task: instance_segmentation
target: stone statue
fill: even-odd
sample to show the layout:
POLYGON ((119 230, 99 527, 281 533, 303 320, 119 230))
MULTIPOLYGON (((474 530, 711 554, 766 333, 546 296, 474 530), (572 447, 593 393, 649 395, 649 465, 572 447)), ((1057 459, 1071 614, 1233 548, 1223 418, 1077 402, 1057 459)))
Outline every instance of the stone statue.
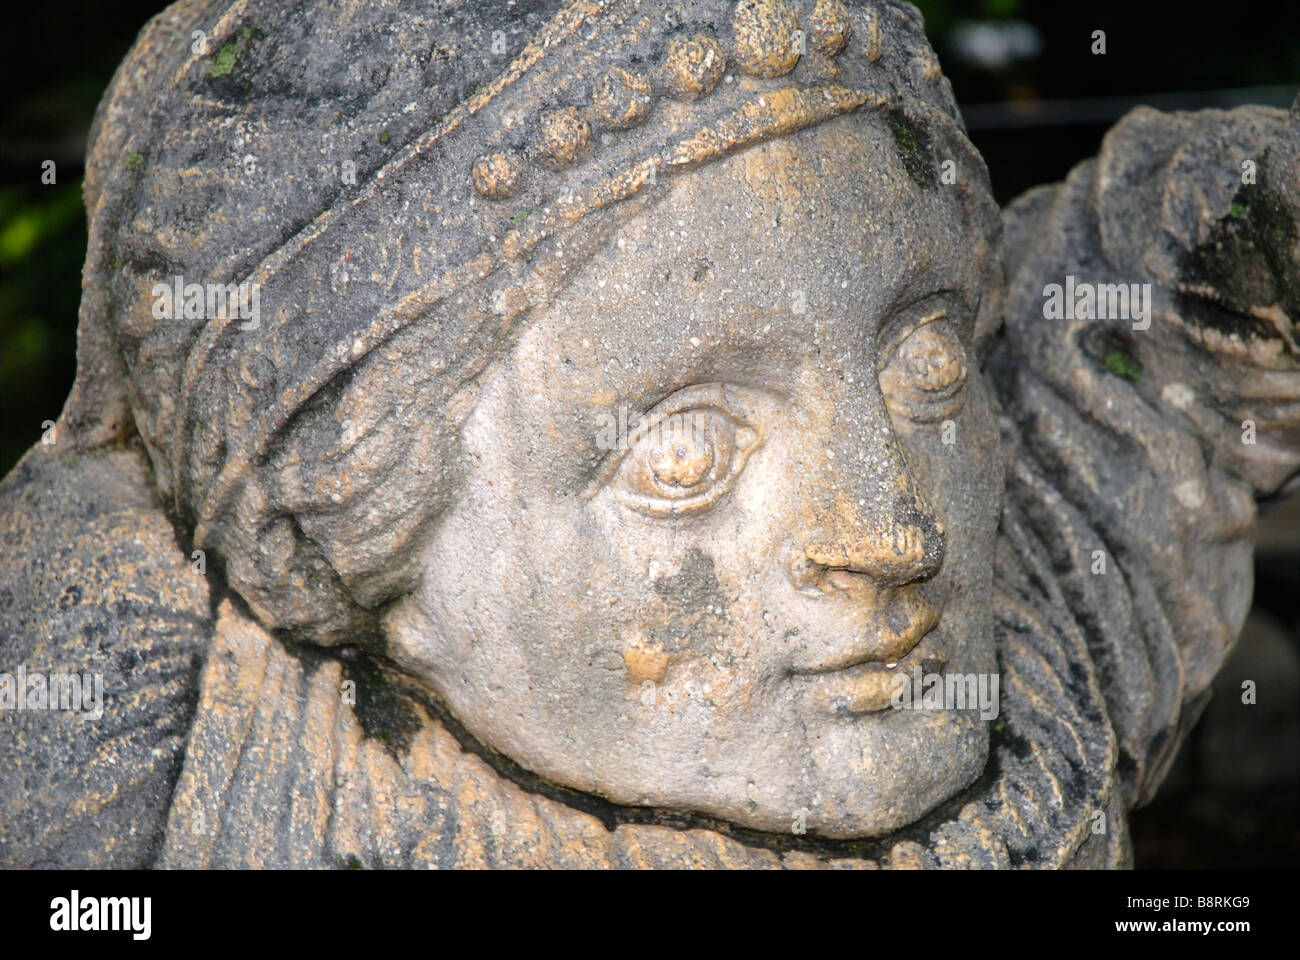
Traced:
POLYGON ((112 83, 93 126, 85 187, 90 226, 76 384, 61 417, 0 486, 0 669, 103 675, 102 717, 50 709, 0 710, 0 863, 72 866, 363 866, 1094 867, 1130 864, 1126 812, 1152 796, 1234 642, 1249 605, 1256 504, 1300 477, 1300 107, 1170 115, 1134 110, 1064 183, 1032 190, 1001 214, 915 10, 904 3, 828 0, 447 2, 438 21, 411 5, 237 4, 215 19, 208 5, 183 0, 150 22, 112 83))

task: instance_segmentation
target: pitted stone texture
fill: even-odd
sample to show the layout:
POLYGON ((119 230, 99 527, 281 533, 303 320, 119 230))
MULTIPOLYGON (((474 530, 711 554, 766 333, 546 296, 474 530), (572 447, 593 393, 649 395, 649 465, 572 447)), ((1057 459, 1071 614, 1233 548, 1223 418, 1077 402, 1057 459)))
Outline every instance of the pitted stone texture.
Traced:
POLYGON ((939 63, 930 51, 918 51, 914 56, 911 62, 911 68, 918 82, 926 84, 935 84, 942 78, 942 72, 939 63))
POLYGON ((520 157, 506 153, 495 153, 476 160, 472 170, 472 177, 475 188, 480 195, 492 199, 504 199, 516 193, 524 173, 524 167, 520 157))
POLYGON ((838 54, 848 42, 852 34, 852 25, 850 13, 841 0, 817 0, 812 12, 807 19, 808 41, 810 47, 820 53, 830 56, 838 54))
POLYGON ((149 866, 158 852, 197 697, 198 675, 210 636, 208 584, 177 546, 169 521, 153 500, 142 454, 137 450, 114 450, 78 455, 57 439, 54 445, 34 447, 0 483, 0 673, 14 677, 21 665, 28 675, 57 673, 102 677, 102 716, 96 719, 73 710, 0 710, 0 867, 133 868, 149 866))
POLYGON ((557 168, 564 168, 573 163, 588 144, 591 132, 589 124, 580 114, 576 107, 572 106, 544 113, 540 118, 538 148, 539 154, 557 168))
POLYGON ((799 23, 793 11, 781 0, 741 0, 736 6, 732 21, 735 59, 745 72, 759 77, 770 78, 788 74, 798 62, 800 54, 796 33, 799 23))
POLYGON ((641 75, 616 67, 607 71, 596 81, 593 98, 594 105, 605 122, 611 129, 623 129, 643 122, 650 114, 653 107, 652 88, 649 80, 641 75))
POLYGON ((689 38, 675 37, 669 41, 666 57, 660 73, 661 80, 668 91, 675 98, 686 101, 693 101, 711 92, 725 72, 726 59, 721 47, 713 38, 703 35, 697 35, 689 38))
POLYGON ((884 51, 884 33, 880 22, 881 12, 877 9, 869 9, 862 12, 862 17, 866 22, 862 40, 867 61, 871 63, 877 63, 881 58, 884 51))
POLYGON ((1124 793, 1129 806, 1149 800, 1204 705, 1211 679, 1231 651, 1250 605, 1256 498, 1274 494, 1300 471, 1300 359, 1291 318, 1300 317, 1300 106, 1289 113, 1257 107, 1183 114, 1136 109, 1107 134, 1098 157, 1076 166, 1064 183, 1028 192, 1006 211, 1008 250, 1007 330, 991 360, 990 373, 1008 416, 1004 437, 1016 460, 1008 475, 1008 501, 1044 552, 1030 569, 1051 569, 1105 679, 1107 714, 1117 733, 1124 793), (1149 318, 1045 319, 1044 286, 1071 277, 1082 283, 1150 284, 1149 318), (1244 160, 1257 164, 1256 183, 1243 183, 1244 160), (1256 443, 1243 443, 1245 420, 1256 425, 1256 443), (1097 550, 1108 563, 1104 575, 1097 573, 1097 550))

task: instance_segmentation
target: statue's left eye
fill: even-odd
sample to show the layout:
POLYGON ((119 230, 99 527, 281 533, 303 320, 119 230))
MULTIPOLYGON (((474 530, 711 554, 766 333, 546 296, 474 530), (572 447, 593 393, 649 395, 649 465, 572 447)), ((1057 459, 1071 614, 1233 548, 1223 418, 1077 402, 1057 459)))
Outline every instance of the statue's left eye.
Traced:
POLYGON ((965 349, 952 323, 940 312, 924 319, 907 331, 888 354, 878 376, 882 393, 892 412, 900 413, 915 421, 930 422, 952 416, 960 410, 964 400, 963 389, 968 373, 965 349))
POLYGON ((759 434, 754 428, 726 411, 710 406, 697 406, 673 412, 648 415, 628 431, 627 449, 609 483, 614 494, 623 505, 653 517, 680 516, 707 510, 729 491, 751 452, 758 446, 759 434))

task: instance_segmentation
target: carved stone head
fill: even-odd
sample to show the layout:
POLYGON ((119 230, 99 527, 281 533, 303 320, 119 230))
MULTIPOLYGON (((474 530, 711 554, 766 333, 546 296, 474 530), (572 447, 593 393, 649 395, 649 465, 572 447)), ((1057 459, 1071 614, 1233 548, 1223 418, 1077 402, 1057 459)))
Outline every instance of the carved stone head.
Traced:
MULTIPOLYGON (((93 161, 87 188, 95 216, 88 271, 103 281, 84 309, 85 335, 116 338, 128 387, 114 394, 83 374, 72 413, 107 430, 133 419, 181 527, 222 563, 230 586, 265 625, 317 644, 364 644, 433 693, 476 738, 547 780, 620 803, 690 811, 763 831, 785 831, 801 809, 811 832, 834 838, 877 836, 913 821, 978 778, 989 754, 988 717, 976 712, 890 710, 899 675, 996 673, 991 611, 993 541, 1003 496, 996 418, 979 362, 997 317, 999 226, 986 175, 910 6, 747 0, 656 5, 531 5, 501 26, 508 56, 473 56, 449 42, 413 59, 399 50, 383 78, 359 72, 354 89, 286 52, 256 77, 205 75, 201 62, 173 65, 178 79, 139 126, 100 129, 98 157, 132 150, 156 159, 146 168, 93 161), (258 284, 261 316, 185 324, 149 310, 151 289, 183 281, 258 284), (415 83, 428 93, 400 110, 391 99, 415 83), (182 191, 170 171, 197 171, 182 191)), ((488 16, 465 4, 438 35, 492 38, 488 16)))
MULTIPOLYGON (((873 835, 901 826, 974 780, 985 767, 989 734, 978 712, 892 710, 899 674, 995 674, 990 612, 993 539, 1002 497, 997 431, 975 344, 993 218, 972 219, 955 189, 909 174, 908 120, 883 105, 792 131, 682 174, 660 173, 660 194, 633 215, 615 217, 603 246, 576 265, 559 291, 524 317, 518 336, 475 381, 459 433, 464 474, 458 492, 421 548, 418 583, 384 621, 391 657, 432 686, 473 734, 545 778, 622 803, 694 810, 761 830, 785 831, 801 808, 811 829, 836 837, 873 835)), ((791 77, 759 82, 739 74, 712 96, 689 105, 658 103, 644 136, 692 128, 707 107, 727 117, 749 110, 780 125, 791 77)), ((949 143, 967 178, 981 175, 971 153, 949 143)), ((837 80, 851 82, 844 52, 837 80)))

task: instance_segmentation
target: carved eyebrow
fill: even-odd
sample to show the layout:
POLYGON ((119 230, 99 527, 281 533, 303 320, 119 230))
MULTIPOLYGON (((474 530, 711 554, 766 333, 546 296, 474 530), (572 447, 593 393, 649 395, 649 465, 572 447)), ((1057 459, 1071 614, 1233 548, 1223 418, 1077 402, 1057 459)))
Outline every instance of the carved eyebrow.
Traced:
POLYGON ((964 345, 969 345, 973 336, 974 312, 968 308, 963 297, 957 291, 939 290, 922 296, 905 305, 893 308, 885 322, 881 324, 876 333, 879 363, 884 364, 907 335, 924 323, 946 318, 954 324, 964 345))

